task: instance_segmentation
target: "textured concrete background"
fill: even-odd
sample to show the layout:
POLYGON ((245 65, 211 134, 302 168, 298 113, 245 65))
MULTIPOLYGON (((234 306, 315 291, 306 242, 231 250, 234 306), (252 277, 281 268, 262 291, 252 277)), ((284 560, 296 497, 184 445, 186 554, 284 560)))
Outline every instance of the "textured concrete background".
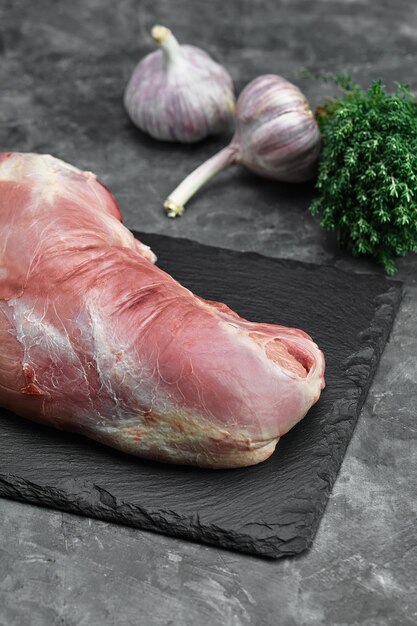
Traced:
MULTIPOLYGON (((314 107, 333 91, 329 86, 298 78, 302 69, 338 71, 346 67, 362 85, 381 77, 391 88, 394 81, 407 82, 417 91, 417 7, 412 0, 368 2, 364 0, 258 0, 169 1, 99 0, 45 1, 2 0, 0 7, 0 138, 2 150, 49 152, 94 172, 116 193, 129 227, 165 234, 187 236, 206 243, 271 255, 332 264, 360 272, 376 269, 365 261, 352 260, 338 250, 333 235, 324 233, 306 211, 314 190, 309 186, 290 187, 261 181, 237 168, 222 174, 192 201, 183 220, 167 221, 161 210, 161 202, 184 175, 223 144, 226 138, 211 139, 193 147, 168 146, 152 141, 133 129, 123 113, 121 94, 135 62, 152 47, 148 32, 155 21, 169 25, 184 42, 200 45, 228 67, 239 90, 258 73, 277 72, 300 84, 314 107)), ((229 626, 258 625, 410 626, 417 623, 417 504, 416 397, 417 319, 416 256, 400 260, 398 277, 407 283, 407 293, 311 552, 297 558, 271 562, 1 499, 0 504, 0 626, 84 626, 153 624, 229 626)))

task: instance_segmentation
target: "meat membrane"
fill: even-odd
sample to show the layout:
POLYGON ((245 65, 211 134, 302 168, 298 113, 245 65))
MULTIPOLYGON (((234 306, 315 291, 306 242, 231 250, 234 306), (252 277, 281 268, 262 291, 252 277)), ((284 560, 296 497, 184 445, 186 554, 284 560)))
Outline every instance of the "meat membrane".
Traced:
POLYGON ((324 356, 306 332, 282 326, 246 321, 222 303, 208 301, 192 293, 155 265, 155 255, 122 224, 120 211, 112 194, 89 172, 85 172, 48 155, 7 153, 0 155, 0 404, 18 415, 66 431, 77 432, 125 452, 152 460, 212 468, 240 467, 255 464, 271 456, 280 437, 305 416, 324 388, 324 356))

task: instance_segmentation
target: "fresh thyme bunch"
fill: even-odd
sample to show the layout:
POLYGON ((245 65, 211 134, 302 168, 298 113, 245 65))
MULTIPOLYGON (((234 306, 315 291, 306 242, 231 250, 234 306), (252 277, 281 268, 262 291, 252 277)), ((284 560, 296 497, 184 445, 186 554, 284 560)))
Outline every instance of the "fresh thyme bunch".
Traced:
POLYGON ((347 74, 331 77, 345 93, 340 99, 332 99, 317 110, 317 118, 322 135, 323 147, 317 182, 318 197, 313 201, 310 209, 313 214, 321 213, 320 225, 329 230, 336 230, 340 244, 355 255, 369 255, 375 258, 390 275, 396 271, 392 256, 402 256, 411 251, 417 252, 417 109, 413 95, 406 86, 398 84, 395 94, 387 94, 381 81, 374 82, 366 92, 352 81, 347 74))

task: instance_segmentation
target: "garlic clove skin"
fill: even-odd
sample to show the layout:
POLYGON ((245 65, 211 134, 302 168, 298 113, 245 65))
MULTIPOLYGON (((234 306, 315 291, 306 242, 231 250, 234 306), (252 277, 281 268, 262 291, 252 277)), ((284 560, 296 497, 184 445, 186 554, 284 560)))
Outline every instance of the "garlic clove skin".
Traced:
POLYGON ((237 105, 237 127, 233 142, 239 146, 239 155, 235 160, 252 171, 264 177, 285 182, 304 182, 315 177, 321 149, 321 140, 318 125, 306 99, 300 89, 282 77, 274 75, 266 75, 256 78, 247 85, 239 97, 237 105))
POLYGON ((200 48, 189 45, 180 45, 168 28, 156 26, 151 30, 155 41, 161 45, 161 49, 149 54, 137 65, 127 86, 124 97, 125 107, 133 123, 143 131, 160 140, 193 143, 213 134, 220 133, 233 127, 235 112, 235 100, 232 79, 225 69, 200 48))

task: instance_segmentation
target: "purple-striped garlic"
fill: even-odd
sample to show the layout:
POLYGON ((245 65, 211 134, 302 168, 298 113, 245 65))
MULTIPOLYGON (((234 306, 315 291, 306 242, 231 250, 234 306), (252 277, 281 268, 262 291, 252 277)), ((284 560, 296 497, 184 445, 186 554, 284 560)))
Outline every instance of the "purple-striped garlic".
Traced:
POLYGON ((152 30, 152 37, 162 48, 147 55, 136 67, 127 86, 124 96, 125 107, 133 123, 143 131, 160 140, 190 143, 198 141, 211 134, 217 134, 232 127, 235 113, 235 100, 232 79, 226 70, 201 49, 190 45, 180 45, 168 28, 156 25, 152 30))
POLYGON ((315 176, 321 148, 321 139, 317 123, 306 99, 299 88, 280 76, 272 75, 263 75, 248 83, 237 100, 237 127, 230 144, 193 171, 169 196, 164 204, 168 217, 176 217, 183 214, 185 203, 198 191, 200 187, 220 171, 232 164, 239 164, 264 177, 285 182, 302 182, 311 179, 315 176))

